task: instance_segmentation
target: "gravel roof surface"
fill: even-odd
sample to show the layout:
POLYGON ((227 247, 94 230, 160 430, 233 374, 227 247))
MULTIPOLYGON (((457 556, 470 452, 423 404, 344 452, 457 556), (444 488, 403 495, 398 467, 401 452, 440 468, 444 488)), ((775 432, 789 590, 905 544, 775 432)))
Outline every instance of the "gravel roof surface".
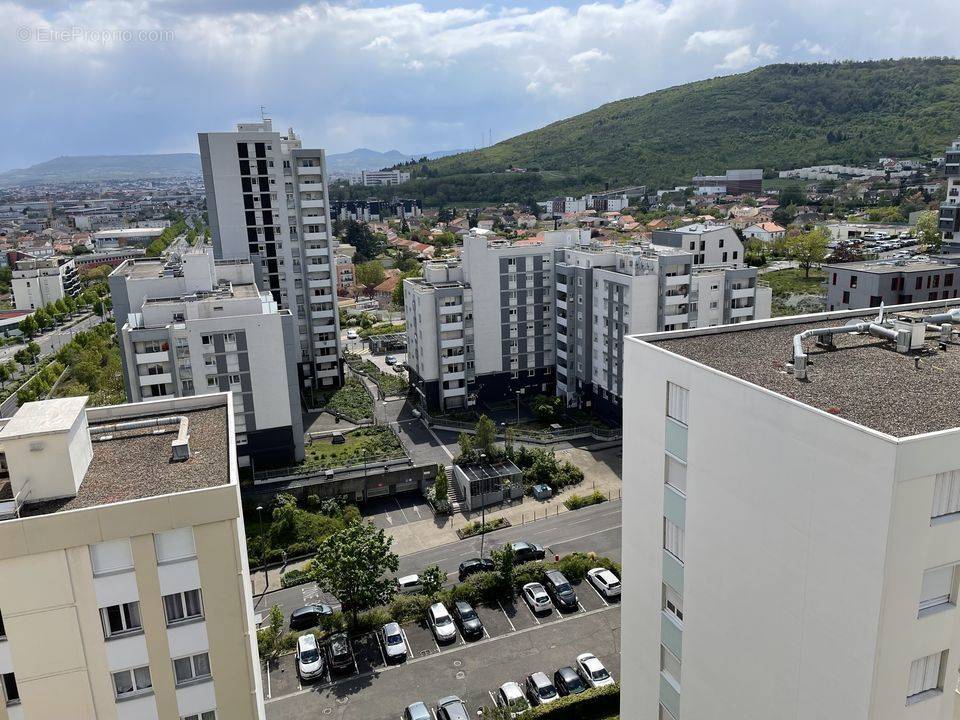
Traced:
POLYGON ((775 392, 897 438, 960 427, 960 343, 954 342, 945 353, 938 351, 938 334, 928 332, 926 353, 901 354, 892 349, 891 343, 870 336, 837 334, 833 337, 837 350, 829 351, 817 346, 813 337, 804 343, 808 356, 808 381, 799 381, 785 365, 792 360, 793 335, 809 328, 841 326, 847 321, 834 319, 829 321, 783 325, 747 330, 734 330, 713 334, 698 334, 654 342, 664 349, 775 392), (921 355, 920 369, 915 368, 915 357, 921 355))
POLYGON ((46 514, 224 485, 229 483, 229 456, 226 407, 163 414, 188 416, 191 457, 183 462, 172 462, 171 443, 176 436, 176 426, 171 426, 170 432, 154 435, 152 429, 115 433, 112 440, 93 442, 94 455, 76 497, 26 505, 20 514, 27 516, 46 514))

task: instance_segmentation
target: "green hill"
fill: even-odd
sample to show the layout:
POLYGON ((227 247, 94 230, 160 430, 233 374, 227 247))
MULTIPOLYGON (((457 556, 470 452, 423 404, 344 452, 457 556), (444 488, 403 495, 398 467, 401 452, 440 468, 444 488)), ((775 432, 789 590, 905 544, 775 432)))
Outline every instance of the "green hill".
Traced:
POLYGON ((412 167, 414 180, 392 191, 421 197, 426 202, 526 200, 555 193, 574 193, 600 187, 639 184, 660 188, 688 182, 695 173, 716 174, 730 168, 763 168, 770 171, 826 163, 873 163, 881 156, 939 155, 960 130, 960 59, 933 58, 823 64, 775 64, 740 74, 691 83, 612 103, 480 150, 454 155, 412 167), (511 165, 539 171, 520 174, 503 172, 511 165))

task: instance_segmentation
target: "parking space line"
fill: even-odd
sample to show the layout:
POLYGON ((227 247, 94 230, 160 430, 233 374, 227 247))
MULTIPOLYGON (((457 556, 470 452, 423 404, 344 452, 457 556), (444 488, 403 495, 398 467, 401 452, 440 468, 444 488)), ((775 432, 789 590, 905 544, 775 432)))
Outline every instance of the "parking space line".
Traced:
POLYGON ((415 652, 410 643, 405 631, 401 625, 401 633, 404 639, 405 644, 407 648, 408 653, 408 657, 415 657, 415 652))
POLYGON ((488 690, 488 694, 491 699, 492 703, 493 701, 493 706, 496 707, 498 706, 495 695, 494 694, 491 690, 488 690))
POLYGON ((381 640, 380 635, 381 634, 377 633, 375 634, 378 648, 380 652, 382 661, 385 667, 387 664, 386 654, 383 646, 381 640))
POLYGON ((581 613, 585 613, 586 611, 583 605, 578 601, 578 606, 581 613))
POLYGON ((498 605, 503 613, 509 624, 511 628, 512 632, 516 632, 516 628, 513 624, 509 616, 506 612, 499 600, 497 600, 498 605))
POLYGON ((589 586, 597 595, 600 598, 603 605, 609 607, 609 603, 606 599, 593 584, 593 583, 588 580, 586 581, 589 586))
POLYGON ((267 696, 268 698, 272 697, 272 689, 270 675, 270 665, 268 660, 267 665, 267 696))
POLYGON ((400 504, 396 496, 394 494, 393 499, 397 506, 400 511, 404 521, 404 523, 408 523, 409 521, 405 513, 403 508, 400 504))

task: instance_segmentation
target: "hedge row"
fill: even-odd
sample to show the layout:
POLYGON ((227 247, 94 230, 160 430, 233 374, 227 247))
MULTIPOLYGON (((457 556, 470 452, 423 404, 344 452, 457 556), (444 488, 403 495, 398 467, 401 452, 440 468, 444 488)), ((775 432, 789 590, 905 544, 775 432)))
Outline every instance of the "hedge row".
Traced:
POLYGON ((564 505, 570 510, 575 510, 594 505, 607 501, 607 497, 600 491, 594 491, 593 493, 583 496, 575 494, 571 495, 568 499, 564 501, 564 505))
POLYGON ((586 718, 605 718, 619 712, 620 702, 620 687, 619 682, 605 687, 592 689, 577 695, 569 695, 561 698, 549 704, 536 707, 524 713, 523 720, 582 720, 586 718))

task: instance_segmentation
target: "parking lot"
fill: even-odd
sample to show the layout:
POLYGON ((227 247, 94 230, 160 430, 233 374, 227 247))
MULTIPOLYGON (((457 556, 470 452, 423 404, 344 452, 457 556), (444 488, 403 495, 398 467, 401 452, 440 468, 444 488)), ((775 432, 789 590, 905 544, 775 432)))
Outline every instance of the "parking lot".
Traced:
POLYGON ((458 631, 455 641, 439 646, 425 621, 402 624, 409 654, 405 663, 387 665, 378 634, 373 633, 352 639, 355 668, 331 678, 329 673, 310 683, 301 683, 297 678, 294 655, 283 656, 263 677, 269 718, 285 719, 324 714, 332 717, 374 720, 398 717, 406 705, 420 699, 432 706, 439 697, 455 693, 467 702, 472 712, 491 702, 489 693, 510 679, 521 683, 527 674, 541 670, 551 675, 559 666, 572 665, 577 654, 588 651, 597 654, 616 678, 619 671, 619 607, 604 600, 587 581, 574 586, 580 603, 577 610, 562 614, 555 610, 536 616, 521 599, 476 608, 484 627, 484 637, 467 642, 458 631))
POLYGON ((400 494, 371 499, 362 505, 360 509, 365 519, 372 521, 377 527, 386 529, 392 527, 432 518, 433 512, 419 492, 406 492, 400 494))

